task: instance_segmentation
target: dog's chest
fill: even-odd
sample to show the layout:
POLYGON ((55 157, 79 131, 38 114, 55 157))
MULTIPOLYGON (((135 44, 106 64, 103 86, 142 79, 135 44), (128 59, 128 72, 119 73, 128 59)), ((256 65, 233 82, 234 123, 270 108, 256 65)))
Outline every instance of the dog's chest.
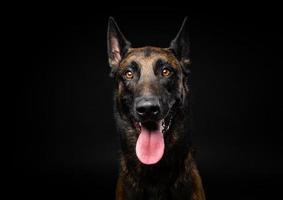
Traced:
POLYGON ((176 200, 191 199, 191 196, 192 192, 190 184, 186 183, 168 185, 168 184, 165 185, 161 183, 156 184, 152 184, 148 183, 145 185, 140 185, 136 187, 132 187, 132 185, 128 185, 125 189, 126 189, 126 193, 127 199, 148 200, 176 200))

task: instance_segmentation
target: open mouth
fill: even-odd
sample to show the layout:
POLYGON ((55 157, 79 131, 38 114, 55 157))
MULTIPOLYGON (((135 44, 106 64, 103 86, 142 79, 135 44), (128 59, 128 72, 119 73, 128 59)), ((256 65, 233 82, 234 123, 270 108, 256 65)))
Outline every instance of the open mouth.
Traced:
POLYGON ((165 119, 157 121, 150 121, 143 123, 140 122, 135 124, 140 131, 136 145, 136 154, 138 158, 143 164, 150 165, 155 164, 160 161, 164 153, 165 147, 164 139, 164 135, 168 130, 170 127, 171 121, 171 117, 170 120, 165 120, 165 119))

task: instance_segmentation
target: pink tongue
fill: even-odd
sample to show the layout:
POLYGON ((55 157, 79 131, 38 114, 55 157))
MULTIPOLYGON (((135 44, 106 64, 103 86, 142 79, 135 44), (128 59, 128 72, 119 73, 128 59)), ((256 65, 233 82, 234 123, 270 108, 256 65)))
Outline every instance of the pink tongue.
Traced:
POLYGON ((147 129, 141 125, 141 132, 138 138, 136 145, 136 154, 138 158, 143 164, 147 164, 148 165, 157 163, 162 157, 164 152, 164 141, 163 136, 159 127, 158 130, 156 130, 152 131, 147 129))

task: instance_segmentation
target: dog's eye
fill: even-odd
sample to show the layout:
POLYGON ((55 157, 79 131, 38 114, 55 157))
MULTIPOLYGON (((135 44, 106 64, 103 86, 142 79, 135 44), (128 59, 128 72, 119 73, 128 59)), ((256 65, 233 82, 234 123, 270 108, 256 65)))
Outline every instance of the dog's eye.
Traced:
POLYGON ((133 79, 134 76, 132 71, 126 71, 124 75, 124 76, 126 80, 130 80, 133 79))
POLYGON ((169 68, 164 68, 162 71, 162 76, 167 77, 169 77, 171 74, 172 73, 171 70, 167 69, 169 68))

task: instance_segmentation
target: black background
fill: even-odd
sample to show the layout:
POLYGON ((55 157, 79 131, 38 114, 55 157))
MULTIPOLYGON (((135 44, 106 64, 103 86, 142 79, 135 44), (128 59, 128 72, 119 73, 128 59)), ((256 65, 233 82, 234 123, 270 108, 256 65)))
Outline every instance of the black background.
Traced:
POLYGON ((273 199, 280 194, 283 164, 282 159, 281 123, 282 103, 280 96, 281 88, 282 49, 281 45, 283 38, 280 28, 282 23, 276 9, 229 9, 207 10, 182 7, 121 7, 117 6, 85 8, 39 5, 36 9, 26 8, 17 13, 17 23, 13 24, 17 43, 14 47, 15 55, 21 55, 20 63, 12 67, 16 110, 12 136, 13 140, 12 150, 13 154, 12 170, 10 177, 11 195, 26 197, 33 199, 57 198, 96 199, 113 199, 118 169, 118 157, 119 141, 116 133, 112 111, 113 81, 109 76, 110 69, 107 62, 106 39, 107 21, 109 16, 114 16, 125 35, 135 47, 147 45, 167 47, 178 31, 184 16, 189 16, 190 35, 192 54, 192 79, 194 127, 193 138, 198 150, 197 158, 208 199, 273 199))

